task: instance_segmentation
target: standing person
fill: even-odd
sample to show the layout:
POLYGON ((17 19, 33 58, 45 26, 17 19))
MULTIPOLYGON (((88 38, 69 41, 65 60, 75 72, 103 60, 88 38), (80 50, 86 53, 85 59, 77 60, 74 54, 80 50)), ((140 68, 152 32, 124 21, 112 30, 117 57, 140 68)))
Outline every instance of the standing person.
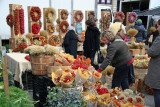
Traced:
MULTIPOLYGON (((148 66, 148 73, 146 77, 145 83, 152 88, 153 88, 154 96, 155 107, 160 107, 160 66, 159 68, 160 64, 160 48, 159 50, 160 44, 160 36, 157 36, 151 47, 148 50, 148 56, 152 57, 151 58, 148 66)), ((158 21, 157 28, 157 29, 160 34, 160 18, 158 21)))
POLYGON ((133 73, 130 78, 129 75, 130 77, 129 73, 131 72, 135 72, 133 70, 133 59, 131 54, 126 44, 122 39, 120 36, 115 36, 112 31, 108 30, 106 31, 104 31, 101 35, 101 37, 104 42, 104 43, 108 45, 107 51, 107 55, 103 62, 102 63, 100 67, 97 71, 100 72, 104 70, 108 65, 111 65, 116 68, 115 69, 113 76, 112 84, 112 88, 119 87, 121 86, 123 90, 128 89, 129 89, 129 82, 131 83, 135 83, 134 75, 133 73))
POLYGON ((77 46, 78 38, 76 34, 75 33, 75 28, 73 26, 69 26, 68 29, 68 31, 65 36, 63 44, 64 48, 66 53, 70 53, 69 54, 74 56, 74 58, 77 58, 77 46))
POLYGON ((143 40, 147 38, 147 37, 144 25, 142 24, 142 20, 140 19, 138 19, 135 24, 136 25, 132 27, 138 30, 138 32, 136 36, 135 35, 136 41, 137 42, 140 43, 138 42, 143 42, 143 40))
POLYGON ((94 62, 94 58, 96 51, 98 51, 100 48, 100 32, 98 28, 94 26, 96 25, 94 19, 90 19, 86 21, 87 30, 86 31, 85 36, 85 40, 83 46, 84 51, 84 55, 86 58, 90 58, 91 60, 92 67, 93 65, 97 71, 98 68, 98 65, 94 65, 93 60, 94 62))

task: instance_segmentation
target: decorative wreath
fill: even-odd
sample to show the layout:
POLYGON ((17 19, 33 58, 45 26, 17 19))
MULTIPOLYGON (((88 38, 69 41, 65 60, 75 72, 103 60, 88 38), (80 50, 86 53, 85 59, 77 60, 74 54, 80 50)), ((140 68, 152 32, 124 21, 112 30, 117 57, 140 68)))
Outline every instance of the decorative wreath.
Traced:
POLYGON ((88 14, 88 19, 96 17, 95 16, 95 12, 93 11, 89 11, 88 14))
POLYGON ((68 17, 68 11, 64 9, 62 10, 61 11, 61 19, 66 20, 68 17))
POLYGON ((14 19, 12 14, 9 14, 6 18, 7 25, 8 24, 11 28, 14 24, 14 19))
POLYGON ((69 25, 67 21, 63 21, 62 23, 61 21, 60 28, 63 33, 65 33, 67 32, 67 29, 69 25), (65 25, 65 29, 64 27, 65 25))
POLYGON ((34 34, 38 34, 40 30, 40 25, 38 23, 34 23, 32 26, 32 33, 34 34))
POLYGON ((55 32, 55 28, 54 25, 51 24, 47 26, 48 30, 50 33, 54 33, 55 32))
POLYGON ((49 44, 55 46, 59 44, 60 42, 59 36, 57 35, 52 35, 54 36, 50 37, 49 42, 49 44))
POLYGON ((134 12, 130 12, 128 16, 128 20, 130 23, 134 23, 137 19, 137 14, 134 12))
POLYGON ((31 10, 30 14, 33 21, 38 21, 41 17, 41 11, 39 7, 32 7, 31 10), (35 11, 38 15, 36 17, 35 15, 35 11))
POLYGON ((119 18, 120 16, 120 20, 123 22, 125 18, 125 16, 123 12, 116 12, 115 18, 119 18))
POLYGON ((47 19, 48 24, 49 23, 53 23, 56 19, 56 10, 54 8, 50 7, 48 8, 47 9, 45 15, 47 19), (53 14, 51 15, 53 16, 49 16, 49 13, 53 14))
POLYGON ((15 21, 14 25, 14 29, 15 35, 18 35, 19 33, 19 9, 15 9, 14 16, 14 21, 15 21))
POLYGON ((20 30, 21 34, 24 34, 24 9, 20 9, 19 12, 20 24, 20 30))
POLYGON ((83 13, 80 11, 76 11, 75 15, 75 19, 77 22, 81 22, 83 19, 83 13), (78 18, 78 15, 80 15, 80 18, 78 18))

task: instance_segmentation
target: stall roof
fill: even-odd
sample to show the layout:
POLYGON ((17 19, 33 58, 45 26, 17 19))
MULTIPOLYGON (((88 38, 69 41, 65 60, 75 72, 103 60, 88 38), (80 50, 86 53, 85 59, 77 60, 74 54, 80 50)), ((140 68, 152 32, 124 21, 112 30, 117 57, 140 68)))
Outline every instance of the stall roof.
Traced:
POLYGON ((140 11, 142 12, 138 13, 138 16, 143 16, 156 15, 160 15, 160 6, 157 7, 149 10, 140 11))

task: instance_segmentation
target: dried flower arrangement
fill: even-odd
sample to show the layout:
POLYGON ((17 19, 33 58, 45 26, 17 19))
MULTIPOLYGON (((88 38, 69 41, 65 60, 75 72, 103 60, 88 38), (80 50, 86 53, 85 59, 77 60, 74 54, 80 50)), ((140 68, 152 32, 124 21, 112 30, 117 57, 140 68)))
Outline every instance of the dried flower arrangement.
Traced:
POLYGON ((25 49, 24 52, 29 54, 32 55, 43 55, 41 54, 49 55, 58 54, 59 52, 58 48, 55 47, 50 45, 46 45, 43 47, 44 46, 32 45, 34 46, 30 46, 25 49))

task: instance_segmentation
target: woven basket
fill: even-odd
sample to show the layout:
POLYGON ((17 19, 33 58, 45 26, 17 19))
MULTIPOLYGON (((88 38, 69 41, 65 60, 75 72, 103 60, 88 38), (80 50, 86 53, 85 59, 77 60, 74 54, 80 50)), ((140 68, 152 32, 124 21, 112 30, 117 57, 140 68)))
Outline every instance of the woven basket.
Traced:
POLYGON ((32 68, 32 74, 37 75, 46 75, 47 73, 47 67, 53 65, 54 63, 55 57, 52 55, 42 55, 38 56, 30 55, 30 60, 32 68))

